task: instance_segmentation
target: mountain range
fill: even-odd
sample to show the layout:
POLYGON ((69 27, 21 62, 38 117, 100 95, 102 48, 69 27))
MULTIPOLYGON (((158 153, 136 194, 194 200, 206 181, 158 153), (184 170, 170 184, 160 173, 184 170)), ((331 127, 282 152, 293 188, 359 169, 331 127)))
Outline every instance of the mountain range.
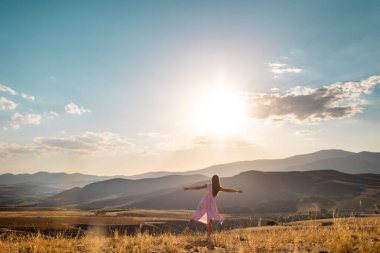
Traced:
POLYGON ((248 161, 240 161, 231 163, 215 165, 203 169, 180 172, 167 172, 169 171, 152 172, 131 176, 127 178, 134 179, 138 179, 150 177, 159 177, 169 175, 179 175, 200 174, 210 176, 217 174, 220 176, 225 177, 236 175, 242 172, 251 170, 268 171, 296 171, 319 170, 335 170, 347 173, 380 173, 380 152, 361 152, 357 153, 341 150, 333 149, 331 150, 323 150, 312 153, 299 155, 281 159, 263 159, 248 161))
MULTIPOLYGON (((353 209, 358 208, 359 199, 367 209, 380 203, 380 174, 351 174, 330 170, 313 171, 273 172, 247 171, 231 177, 225 177, 221 179, 223 186, 229 188, 241 189, 245 192, 240 195, 221 192, 218 198, 218 206, 223 211, 283 211, 297 211, 300 207, 304 208, 308 206, 322 208, 328 208, 337 207, 345 209, 353 209)), ((205 191, 184 191, 182 187, 188 185, 203 185, 209 182, 209 178, 201 175, 173 175, 163 177, 137 180, 119 179, 114 179, 90 184, 82 188, 75 188, 51 197, 44 202, 44 206, 68 206, 82 209, 119 208, 166 209, 194 209, 205 191)))
POLYGON ((43 184, 45 187, 49 187, 59 189, 67 189, 78 186, 83 186, 92 182, 101 181, 121 176, 113 176, 115 177, 107 176, 103 176, 87 175, 79 173, 67 174, 69 173, 58 173, 40 172, 37 173, 31 174, 26 173, 22 174, 14 174, 8 173, 0 175, 0 184, 4 185, 9 185, 22 184, 27 183, 33 185, 39 185, 43 184))
POLYGON ((187 208, 194 209, 203 191, 183 192, 182 187, 188 185, 205 184, 213 174, 221 175, 224 186, 244 189, 244 194, 238 196, 224 193, 218 199, 220 207, 224 210, 254 210, 258 211, 279 210, 296 210, 310 206, 354 208, 358 202, 358 198, 364 199, 367 206, 379 204, 380 166, 380 153, 368 152, 355 153, 341 150, 323 150, 314 153, 299 155, 281 159, 244 161, 211 166, 205 169, 182 172, 152 172, 126 177, 106 177, 78 174, 55 173, 39 172, 41 173, 16 175, 8 174, 0 175, 0 205, 17 205, 33 203, 42 206, 62 206, 86 209, 111 208, 151 208, 156 209, 187 208))

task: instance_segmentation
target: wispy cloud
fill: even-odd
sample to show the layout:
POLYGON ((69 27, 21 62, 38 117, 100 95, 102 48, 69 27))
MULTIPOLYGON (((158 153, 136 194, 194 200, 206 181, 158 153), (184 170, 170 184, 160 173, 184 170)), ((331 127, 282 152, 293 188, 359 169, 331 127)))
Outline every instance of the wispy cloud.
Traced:
POLYGON ((350 118, 363 111, 364 107, 367 102, 364 96, 369 94, 373 91, 374 87, 380 83, 380 76, 372 76, 367 79, 357 82, 339 82, 318 88, 298 87, 293 88, 284 93, 247 93, 244 95, 250 107, 250 113, 252 117, 265 119, 266 118, 283 121, 304 122, 314 122, 338 119, 350 118))
POLYGON ((46 117, 48 119, 53 119, 57 117, 58 117, 58 113, 54 112, 55 111, 49 111, 51 112, 46 112, 44 113, 44 117, 46 117))
POLYGON ((310 136, 316 133, 310 130, 299 130, 295 132, 295 135, 297 136, 304 137, 306 136, 310 136))
POLYGON ((4 111, 13 110, 17 107, 17 104, 10 100, 6 98, 2 97, 0 97, 0 111, 4 111))
POLYGON ((228 135, 221 137, 213 135, 207 134, 203 134, 205 135, 200 135, 193 138, 192 140, 192 144, 195 145, 218 145, 239 146, 246 146, 255 145, 255 140, 251 137, 253 136, 239 135, 228 135))
POLYGON ((96 152, 105 154, 116 153, 123 153, 130 152, 135 146, 130 139, 121 136, 110 132, 84 132, 83 134, 65 137, 39 138, 36 139, 36 142, 54 149, 63 150, 82 153, 92 153, 96 152))
POLYGON ((91 112, 90 110, 82 107, 77 106, 77 105, 72 102, 71 102, 67 104, 64 108, 67 113, 71 114, 82 115, 82 114, 91 112))
POLYGON ((3 85, 0 85, 0 92, 4 92, 8 93, 12 95, 17 95, 17 92, 11 88, 3 85))
POLYGON ((16 113, 12 115, 12 116, 9 123, 12 128, 15 129, 19 129, 21 125, 26 125, 30 124, 35 125, 39 125, 42 117, 40 115, 36 114, 29 114, 23 115, 19 113, 16 113))
POLYGON ((35 100, 35 96, 29 95, 25 93, 21 93, 20 96, 25 99, 33 101, 35 100))
POLYGON ((37 145, 33 143, 24 144, 12 143, 8 143, 0 142, 0 159, 3 158, 11 158, 20 155, 31 154, 35 154, 39 153, 43 151, 40 146, 37 145))
POLYGON ((280 63, 270 63, 267 65, 271 68, 271 72, 277 75, 280 75, 286 73, 299 73, 303 71, 301 68, 297 67, 293 67, 286 65, 288 64, 280 63))
POLYGON ((171 136, 168 134, 161 133, 155 132, 141 132, 137 134, 139 135, 137 136, 144 137, 153 139, 157 139, 168 138, 171 136))
POLYGON ((10 157, 21 154, 37 154, 42 155, 46 154, 67 152, 79 155, 91 155, 104 156, 137 152, 138 150, 133 142, 128 138, 109 132, 84 132, 83 134, 61 137, 43 137, 35 138, 33 142, 22 144, 0 143, 0 157, 10 157))
POLYGON ((301 139, 308 140, 313 140, 315 139, 315 135, 318 133, 315 131, 303 129, 301 130, 296 130, 298 131, 294 132, 294 135, 301 138, 301 139))

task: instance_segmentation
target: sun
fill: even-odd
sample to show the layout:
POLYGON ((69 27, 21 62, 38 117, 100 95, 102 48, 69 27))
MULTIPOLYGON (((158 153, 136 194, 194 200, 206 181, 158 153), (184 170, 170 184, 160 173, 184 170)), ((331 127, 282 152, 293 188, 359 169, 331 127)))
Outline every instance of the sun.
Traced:
POLYGON ((208 134, 220 136, 239 134, 244 130, 246 118, 246 107, 243 101, 239 97, 238 93, 221 88, 217 90, 203 94, 196 102, 193 108, 193 124, 196 130, 204 134, 208 134))

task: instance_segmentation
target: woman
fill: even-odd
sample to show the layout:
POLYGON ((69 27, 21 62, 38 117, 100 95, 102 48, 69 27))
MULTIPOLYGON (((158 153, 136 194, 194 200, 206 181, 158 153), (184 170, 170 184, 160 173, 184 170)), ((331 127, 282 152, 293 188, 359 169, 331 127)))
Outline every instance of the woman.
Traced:
POLYGON ((223 188, 220 184, 219 176, 215 175, 212 178, 212 184, 206 184, 202 186, 190 187, 185 187, 184 190, 196 190, 207 189, 206 193, 199 203, 197 209, 193 214, 186 229, 185 228, 186 232, 189 229, 190 225, 194 223, 194 221, 198 221, 207 224, 207 229, 208 227, 207 234, 210 238, 212 231, 212 222, 215 218, 221 224, 223 223, 224 217, 220 215, 217 208, 215 199, 219 192, 219 191, 228 192, 242 193, 242 190, 229 189, 223 188))

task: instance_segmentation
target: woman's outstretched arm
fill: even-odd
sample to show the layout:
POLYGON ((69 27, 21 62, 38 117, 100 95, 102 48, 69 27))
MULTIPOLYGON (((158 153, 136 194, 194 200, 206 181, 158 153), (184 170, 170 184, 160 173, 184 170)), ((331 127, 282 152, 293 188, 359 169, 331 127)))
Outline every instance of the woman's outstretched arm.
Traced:
POLYGON ((204 189, 208 186, 206 184, 202 186, 188 187, 184 187, 184 190, 197 190, 204 189))
POLYGON ((230 189, 221 187, 220 190, 220 191, 227 192, 237 193, 241 193, 244 191, 240 190, 230 189))

